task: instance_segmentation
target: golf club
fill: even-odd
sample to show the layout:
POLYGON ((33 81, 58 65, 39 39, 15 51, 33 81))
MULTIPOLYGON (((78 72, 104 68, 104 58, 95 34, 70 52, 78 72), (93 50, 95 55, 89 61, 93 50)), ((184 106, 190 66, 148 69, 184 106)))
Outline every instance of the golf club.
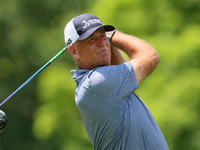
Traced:
POLYGON ((55 60, 61 55, 68 49, 67 46, 65 47, 58 53, 50 60, 42 67, 34 74, 26 81, 18 88, 9 96, 0 104, 0 107, 5 103, 13 96, 19 91, 27 84, 41 72, 55 60))
POLYGON ((0 111, 0 132, 2 132, 6 126, 7 122, 7 117, 5 113, 1 110, 0 111))

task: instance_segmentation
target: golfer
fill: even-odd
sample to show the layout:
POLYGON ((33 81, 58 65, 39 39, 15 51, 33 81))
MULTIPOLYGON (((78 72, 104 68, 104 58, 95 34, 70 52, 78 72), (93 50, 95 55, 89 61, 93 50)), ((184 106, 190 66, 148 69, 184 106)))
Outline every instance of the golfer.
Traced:
POLYGON ((134 92, 135 90, 139 88, 139 84, 149 75, 154 71, 160 60, 159 56, 154 48, 149 44, 143 40, 133 36, 120 32, 110 25, 103 25, 99 18, 91 14, 82 14, 72 19, 66 26, 64 32, 65 40, 69 53, 73 56, 79 69, 70 71, 77 86, 75 96, 75 100, 82 117, 86 130, 95 150, 167 150, 169 149, 165 139, 157 123, 146 105, 134 92), (128 62, 120 52, 123 51, 129 56, 130 60, 128 62))

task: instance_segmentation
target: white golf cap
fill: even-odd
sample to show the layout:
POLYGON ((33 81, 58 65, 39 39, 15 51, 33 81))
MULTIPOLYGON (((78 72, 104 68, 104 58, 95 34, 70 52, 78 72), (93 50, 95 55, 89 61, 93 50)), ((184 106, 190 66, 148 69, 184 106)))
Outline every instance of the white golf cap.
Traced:
POLYGON ((103 25, 103 24, 99 18, 94 15, 90 14, 82 14, 70 20, 68 24, 66 26, 64 30, 64 34, 65 42, 66 46, 68 46, 76 42, 76 41, 80 41, 85 39, 89 37, 91 35, 98 29, 101 27, 104 27, 105 31, 113 31, 116 29, 113 26, 109 25, 103 25))

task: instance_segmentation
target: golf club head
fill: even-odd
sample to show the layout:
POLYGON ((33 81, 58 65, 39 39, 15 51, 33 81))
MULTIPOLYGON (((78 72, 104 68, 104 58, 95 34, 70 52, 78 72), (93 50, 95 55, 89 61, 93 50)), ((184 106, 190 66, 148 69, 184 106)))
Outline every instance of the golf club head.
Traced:
POLYGON ((7 122, 7 117, 5 113, 1 110, 0 111, 0 132, 2 132, 6 126, 7 122))

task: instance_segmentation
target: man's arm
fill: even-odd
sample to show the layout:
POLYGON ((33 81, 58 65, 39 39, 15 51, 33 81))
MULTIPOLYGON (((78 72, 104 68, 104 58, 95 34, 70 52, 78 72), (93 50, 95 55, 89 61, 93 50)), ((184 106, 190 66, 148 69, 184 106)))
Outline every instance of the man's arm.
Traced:
POLYGON ((154 71, 160 60, 160 58, 158 54, 154 48, 149 44, 143 40, 133 36, 129 35, 126 34, 116 30, 111 39, 111 43, 116 47, 122 50, 129 56, 130 60, 129 60, 133 65, 137 81, 138 81, 139 84, 142 81, 149 75, 154 71))
POLYGON ((115 47, 111 44, 111 65, 117 65, 122 63, 127 62, 127 60, 120 50, 119 49, 115 47))

